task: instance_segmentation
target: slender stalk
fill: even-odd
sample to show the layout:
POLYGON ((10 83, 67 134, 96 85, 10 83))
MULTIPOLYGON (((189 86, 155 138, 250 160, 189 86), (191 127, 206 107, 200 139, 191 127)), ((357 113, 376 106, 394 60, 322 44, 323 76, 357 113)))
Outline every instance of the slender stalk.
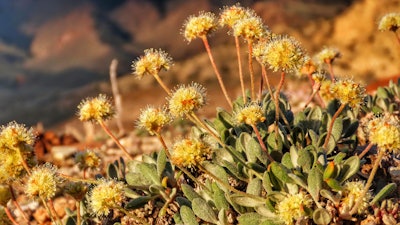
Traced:
MULTIPOLYGON (((318 101, 321 107, 325 108, 326 107, 324 102, 319 92, 319 89, 317 93, 316 93, 318 101)), ((315 82, 312 77, 312 74, 311 73, 307 73, 307 75, 311 84, 311 87, 314 87, 315 82)))
POLYGON ((251 39, 247 39, 248 47, 248 63, 250 75, 251 83, 251 94, 252 100, 254 100, 256 99, 255 94, 255 84, 254 77, 253 60, 253 52, 252 43, 253 43, 251 39))
POLYGON ((26 162, 24 157, 20 149, 19 148, 17 149, 21 157, 21 161, 24 168, 28 174, 29 175, 31 175, 30 169, 27 163, 26 162))
POLYGON ((76 225, 81 225, 81 214, 80 210, 81 212, 81 206, 80 208, 81 201, 76 201, 76 208, 77 216, 76 225))
POLYGON ((360 155, 358 155, 359 159, 363 158, 364 155, 372 148, 374 144, 373 143, 369 143, 367 147, 364 149, 360 155))
POLYGON ((16 199, 16 197, 13 189, 11 184, 8 184, 11 195, 11 199, 16 208, 19 210, 24 220, 28 223, 29 223, 29 220, 27 216, 16 199))
POLYGON ((118 60, 114 59, 111 62, 109 70, 110 80, 113 95, 115 103, 116 111, 116 118, 117 126, 119 130, 119 134, 124 134, 125 132, 123 125, 121 116, 122 112, 122 102, 121 97, 118 86, 117 76, 117 72, 118 60))
POLYGON ((70 181, 79 182, 81 182, 93 184, 99 184, 100 182, 101 181, 89 179, 83 179, 74 177, 61 173, 57 173, 57 175, 70 181))
POLYGON ((393 31, 394 34, 398 43, 400 44, 400 37, 396 31, 393 31))
POLYGON ((328 64, 329 73, 331 78, 332 83, 335 83, 335 78, 333 70, 332 62, 328 62, 327 64, 328 64))
POLYGON ((253 129, 255 132, 257 138, 259 142, 261 147, 263 150, 267 155, 268 159, 272 162, 276 161, 271 157, 271 156, 268 151, 267 146, 266 148, 265 144, 262 139, 258 129, 256 125, 253 124, 251 125, 253 129))
POLYGON ((103 129, 113 140, 117 145, 124 153, 129 160, 133 160, 133 157, 131 156, 130 155, 126 149, 112 133, 109 129, 105 124, 103 120, 100 120, 98 121, 100 125, 103 129))
POLYGON ((263 79, 264 77, 265 82, 267 85, 268 90, 272 100, 274 100, 274 98, 271 86, 269 80, 265 66, 261 65, 262 73, 263 79))
POLYGON ((19 225, 13 217, 11 212, 10 211, 7 207, 4 207, 4 210, 6 214, 9 219, 13 224, 14 225, 19 225))
POLYGON ((226 89, 220 73, 219 72, 215 63, 214 57, 213 57, 209 43, 206 35, 201 36, 201 38, 202 40, 209 57, 211 63, 218 80, 219 84, 226 99, 231 109, 233 106, 232 101, 229 96, 226 89))
POLYGON ((259 88, 258 98, 257 101, 260 102, 261 102, 263 87, 264 83, 263 85, 263 78, 261 75, 260 79, 260 83, 259 88))
POLYGON ((159 84, 169 96, 170 95, 172 94, 170 90, 161 79, 158 74, 155 74, 154 76, 156 80, 159 84))
POLYGON ((241 87, 242 93, 244 104, 248 103, 247 102, 247 99, 245 91, 244 82, 242 67, 241 58, 240 50, 239 37, 237 36, 235 36, 235 42, 237 57, 238 64, 239 70, 239 75, 241 87))
POLYGON ((54 205, 54 201, 53 203, 52 199, 48 200, 48 201, 50 208, 54 213, 56 219, 59 224, 62 225, 62 224, 61 220, 56 211, 54 205))
POLYGON ((378 156, 376 160, 375 161, 374 165, 368 179, 366 184, 362 193, 357 199, 356 203, 355 204, 349 213, 351 215, 352 215, 357 212, 358 209, 360 205, 363 200, 363 198, 369 190, 370 186, 371 188, 372 183, 377 171, 381 161, 385 153, 385 151, 380 149, 378 152, 378 156))
POLYGON ((52 223, 57 225, 59 223, 56 223, 56 219, 55 221, 54 216, 51 211, 46 202, 43 198, 40 198, 42 202, 42 203, 46 210, 48 215, 49 215, 50 219, 51 219, 52 223))
POLYGON ((280 112, 279 101, 280 103, 280 91, 284 83, 285 77, 285 72, 282 72, 281 74, 281 78, 278 86, 276 91, 275 92, 275 99, 274 97, 275 103, 275 135, 277 139, 279 129, 278 128, 280 112))
POLYGON ((346 106, 348 104, 341 104, 341 105, 334 115, 333 116, 330 122, 327 135, 325 139, 325 141, 323 147, 326 151, 327 146, 329 142, 330 137, 332 132, 333 126, 336 119, 340 114, 346 106))
POLYGON ((321 85, 321 83, 319 82, 315 83, 314 82, 312 93, 306 102, 304 106, 305 109, 311 102, 315 95, 319 92, 321 85))

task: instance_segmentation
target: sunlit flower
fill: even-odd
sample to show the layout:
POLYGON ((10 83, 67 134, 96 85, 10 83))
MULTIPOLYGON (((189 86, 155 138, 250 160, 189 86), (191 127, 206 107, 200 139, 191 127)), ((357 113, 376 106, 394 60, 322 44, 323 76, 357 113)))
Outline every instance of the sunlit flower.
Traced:
POLYGON ((315 56, 318 62, 323 63, 330 64, 331 62, 332 64, 335 59, 340 57, 341 55, 338 49, 330 47, 324 47, 320 52, 315 55, 317 56, 315 56))
POLYGON ((135 61, 132 62, 132 69, 139 79, 148 74, 151 75, 156 75, 162 70, 169 70, 172 65, 172 58, 165 52, 160 49, 158 50, 154 49, 150 48, 152 49, 146 49, 144 52, 144 56, 142 56, 135 61))
POLYGON ((335 98, 339 100, 342 104, 348 104, 350 107, 354 108, 362 104, 363 104, 365 96, 366 96, 365 92, 365 88, 361 85, 357 83, 356 83, 351 79, 343 79, 341 80, 337 80, 335 83, 331 84, 331 92, 335 98))
POLYGON ((94 98, 88 98, 84 100, 79 104, 78 109, 79 109, 78 114, 80 120, 86 122, 84 121, 98 122, 104 120, 110 119, 115 113, 113 106, 110 100, 107 96, 103 94, 99 94, 99 96, 94 98))
POLYGON ((392 116, 385 116, 381 117, 377 117, 368 122, 369 139, 371 143, 376 144, 381 151, 387 151, 395 153, 400 153, 400 123, 398 119, 392 116))
POLYGON ((47 163, 42 166, 35 167, 32 171, 31 175, 30 175, 26 185, 26 189, 25 191, 27 195, 33 198, 42 198, 48 200, 55 196, 57 186, 62 180, 57 176, 56 171, 56 167, 48 163, 47 163))
MULTIPOLYGON (((340 206, 339 210, 341 213, 345 214, 351 210, 358 200, 361 197, 364 190, 365 186, 364 182, 360 181, 352 181, 350 182, 346 182, 344 185, 342 193, 342 197, 340 201, 340 206)), ((372 196, 371 192, 367 192, 362 199, 362 201, 358 208, 357 214, 363 214, 367 213, 367 209, 368 209, 370 201, 372 200, 372 196)))
POLYGON ((77 163, 80 169, 98 169, 101 163, 101 159, 100 158, 94 151, 90 150, 84 150, 86 151, 81 151, 76 154, 75 157, 75 163, 77 163))
POLYGON ((198 16, 193 15, 188 18, 184 24, 183 29, 183 34, 185 38, 188 42, 192 41, 192 40, 209 34, 215 30, 218 26, 218 22, 215 15, 213 13, 209 12, 200 12, 198 16))
POLYGON ((168 106, 171 113, 174 117, 182 116, 186 115, 195 111, 202 107, 206 104, 206 92, 204 87, 197 83, 193 83, 187 86, 183 85, 179 86, 172 94, 168 101, 168 106))
POLYGON ((141 128, 145 129, 152 135, 160 132, 162 128, 168 124, 172 121, 171 115, 163 108, 156 108, 151 106, 147 106, 143 111, 142 109, 138 120, 138 127, 141 128))
POLYGON ((260 105, 256 103, 250 103, 236 112, 234 116, 235 119, 237 123, 244 123, 250 125, 256 125, 257 123, 265 121, 266 117, 265 119, 264 113, 260 105))
POLYGON ((125 198, 124 191, 124 184, 120 182, 113 180, 104 180, 106 179, 100 181, 102 182, 96 186, 90 191, 89 202, 89 206, 93 213, 97 216, 108 216, 112 209, 121 207, 121 205, 125 198))
POLYGON ((400 26, 400 13, 389 13, 382 17, 378 25, 378 30, 383 31, 391 31, 395 32, 400 26))
POLYGON ((219 22, 221 26, 227 26, 231 28, 233 27, 233 25, 239 21, 249 17, 254 16, 255 13, 252 10, 242 7, 238 4, 229 7, 225 6, 222 10, 220 14, 219 22))
POLYGON ((278 217, 287 224, 294 224, 294 221, 306 215, 304 208, 308 208, 312 206, 313 202, 310 196, 302 192, 295 194, 289 194, 281 201, 277 202, 276 206, 275 206, 278 217))
POLYGON ((172 148, 171 160, 175 165, 191 168, 205 160, 209 154, 210 154, 211 150, 210 146, 206 143, 197 139, 192 138, 188 138, 175 143, 172 148))
POLYGON ((244 38, 246 40, 250 40, 255 41, 264 38, 268 36, 270 32, 267 27, 263 24, 262 20, 259 16, 252 15, 252 16, 242 19, 236 22, 233 27, 233 35, 236 36, 240 36, 244 38))
POLYGON ((5 126, 1 126, 0 137, 0 145, 5 146, 9 148, 19 147, 19 145, 33 145, 35 141, 36 137, 34 133, 32 128, 27 128, 22 124, 18 124, 18 123, 14 121, 9 123, 5 126))

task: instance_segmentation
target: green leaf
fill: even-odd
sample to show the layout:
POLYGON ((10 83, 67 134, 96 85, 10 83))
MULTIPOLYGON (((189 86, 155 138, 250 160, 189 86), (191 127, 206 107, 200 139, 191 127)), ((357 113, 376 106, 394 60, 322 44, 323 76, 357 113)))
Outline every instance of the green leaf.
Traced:
POLYGON ((222 190, 227 191, 227 188, 223 185, 219 183, 219 182, 223 182, 224 184, 229 185, 228 176, 226 172, 221 166, 206 161, 202 163, 202 164, 207 171, 212 174, 219 179, 218 185, 222 190))
POLYGON ((246 154, 247 157, 249 162, 256 162, 257 160, 261 155, 261 147, 258 141, 257 142, 254 138, 250 138, 252 139, 248 140, 245 146, 245 150, 246 154))
POLYGON ((241 215, 237 218, 240 225, 253 225, 260 224, 262 222, 263 218, 260 214, 251 212, 253 213, 246 213, 241 215))
POLYGON ((331 215, 330 214, 327 210, 322 208, 317 208, 313 213, 313 220, 316 224, 321 225, 326 225, 330 223, 332 219, 331 215))
POLYGON ((195 215, 199 217, 201 219, 207 222, 214 223, 214 224, 218 223, 218 220, 213 210, 204 199, 200 198, 194 198, 192 202, 192 209, 195 215))
POLYGON ((116 165, 112 163, 111 162, 108 166, 107 171, 107 176, 110 178, 115 179, 119 179, 118 174, 118 169, 116 165))
POLYGON ((272 188, 273 187, 270 180, 270 177, 267 171, 265 173, 264 171, 262 182, 262 184, 266 192, 269 193, 273 191, 272 188))
POLYGON ((218 225, 229 225, 228 220, 225 209, 220 209, 220 210, 218 214, 218 225))
POLYGON ((306 149, 299 149, 298 152, 298 157, 299 155, 297 162, 300 167, 306 172, 308 172, 311 168, 313 164, 313 157, 310 152, 306 149))
POLYGON ((323 175, 319 168, 316 166, 312 168, 308 176, 307 181, 309 189, 308 189, 313 199, 318 201, 319 197, 319 193, 322 188, 323 181, 322 180, 323 175))
POLYGON ((281 164, 280 164, 276 162, 272 162, 270 165, 271 170, 272 172, 275 176, 276 177, 284 183, 293 183, 293 180, 287 175, 291 172, 281 164))
POLYGON ((287 175, 295 182, 293 183, 295 183, 305 189, 308 189, 308 187, 306 183, 303 179, 298 176, 294 174, 291 173, 287 175))
POLYGON ((219 210, 224 209, 228 210, 229 208, 229 204, 225 197, 225 193, 220 189, 216 183, 214 183, 212 184, 213 194, 213 200, 217 209, 219 210))
POLYGON ((197 198, 201 198, 201 196, 196 192, 195 191, 190 185, 185 184, 181 184, 181 187, 185 197, 187 198, 191 201, 193 201, 193 199, 197 198))
POLYGON ((125 207, 126 209, 131 210, 140 208, 147 204, 152 198, 153 197, 147 196, 140 196, 140 197, 133 199, 127 203, 127 205, 125 207))
POLYGON ((397 187, 396 183, 392 183, 388 184, 378 192, 371 202, 371 205, 373 205, 380 201, 389 195, 394 191, 398 188, 397 187))
POLYGON ((177 198, 176 196, 176 201, 179 205, 180 207, 185 206, 187 206, 191 208, 191 203, 187 198, 178 196, 177 198))
MULTIPOLYGON (((289 156, 290 154, 291 163, 295 169, 296 168, 299 166, 298 161, 299 156, 297 148, 295 146, 291 146, 290 149, 290 151, 289 156)), ((284 163, 284 164, 287 168, 286 163, 284 163)), ((283 155, 285 156, 287 154, 283 155)), ((282 157, 284 158, 286 157, 282 157)))
POLYGON ((126 175, 125 179, 128 184, 128 185, 135 186, 148 186, 152 184, 152 181, 148 179, 140 173, 128 172, 126 175))
POLYGON ((344 132, 343 138, 345 138, 349 137, 354 134, 356 134, 356 132, 359 126, 359 122, 358 121, 354 121, 356 122, 351 123, 346 129, 344 132))
POLYGON ((186 206, 183 206, 180 208, 180 212, 181 218, 185 225, 199 225, 199 223, 197 221, 196 217, 194 213, 190 208, 186 206))
POLYGON ((351 156, 353 157, 349 157, 344 163, 340 172, 339 181, 342 183, 350 178, 358 172, 360 167, 360 161, 358 157, 359 156, 351 156))
POLYGON ((153 184, 161 185, 160 178, 160 176, 158 176, 157 169, 155 164, 143 163, 142 163, 138 165, 138 168, 141 174, 149 180, 150 180, 154 183, 153 184))
POLYGON ((326 180, 325 181, 328 185, 330 187, 335 191, 339 191, 343 189, 343 188, 340 183, 340 182, 335 179, 329 178, 326 180))
POLYGON ((251 179, 247 186, 246 193, 251 194, 258 196, 261 194, 262 188, 262 183, 260 179, 258 178, 254 178, 252 179, 251 179))
POLYGON ((163 149, 158 153, 157 160, 157 173, 159 177, 161 177, 164 170, 166 166, 167 161, 166 154, 165 150, 163 149))
POLYGON ((238 194, 232 194, 230 197, 232 201, 239 205, 249 207, 254 207, 262 205, 266 204, 265 203, 265 201, 261 199, 257 198, 254 198, 249 196, 245 196, 238 194))

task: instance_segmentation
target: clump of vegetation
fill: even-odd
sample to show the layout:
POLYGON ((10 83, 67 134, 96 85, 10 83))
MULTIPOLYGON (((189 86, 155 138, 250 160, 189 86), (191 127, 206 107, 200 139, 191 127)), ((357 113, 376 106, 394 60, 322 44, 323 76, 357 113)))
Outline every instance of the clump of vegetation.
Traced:
MULTIPOLYGON (((207 103, 206 88, 197 83, 181 84, 172 89, 168 88, 158 74, 163 70, 169 70, 172 65, 172 58, 162 50, 148 49, 132 65, 133 72, 140 78, 148 74, 153 76, 165 92, 166 104, 161 106, 148 106, 142 110, 137 122, 137 127, 157 137, 163 148, 150 155, 143 155, 141 160, 135 160, 104 123, 115 114, 110 97, 101 94, 97 97, 84 100, 78 107, 79 120, 98 123, 123 151, 126 157, 107 165, 105 176, 87 177, 86 170, 101 167, 101 160, 95 151, 89 150, 77 154, 75 160, 84 174, 81 178, 73 178, 60 174, 55 167, 49 164, 37 166, 35 161, 31 160, 34 136, 31 130, 13 121, 0 129, 0 144, 3 150, 0 159, 0 202, 8 219, 0 213, 0 221, 17 224, 6 203, 12 201, 18 206, 13 190, 15 185, 26 185, 26 195, 43 203, 54 224, 192 224, 244 224, 380 224, 391 225, 400 223, 398 181, 391 178, 390 168, 399 168, 400 134, 399 108, 400 94, 400 80, 385 87, 379 87, 375 95, 367 95, 363 86, 351 79, 334 75, 333 62, 341 55, 337 48, 325 48, 313 58, 309 57, 299 42, 290 36, 274 34, 252 10, 236 5, 222 8, 219 17, 210 12, 202 12, 198 15, 189 17, 183 26, 182 33, 189 43, 198 37, 202 40, 229 108, 217 108, 215 119, 200 119, 196 112, 207 103), (208 42, 208 35, 221 26, 227 26, 235 39, 242 95, 232 101, 227 91, 208 42), (312 89, 310 96, 302 110, 294 112, 282 89, 286 76, 303 74, 308 76, 312 89), (192 126, 189 133, 169 146, 164 139, 162 130, 174 120, 188 120, 192 126), (76 211, 70 210, 65 218, 59 218, 54 211, 53 198, 58 190, 73 197, 77 203, 76 211), (240 37, 248 46, 248 74, 251 81, 248 93, 243 81, 245 75, 240 58, 240 37), (267 69, 280 73, 281 78, 277 87, 272 87, 268 79, 267 69), (254 57, 263 70, 259 77, 259 92, 255 87, 257 76, 253 70, 254 57), (324 66, 328 66, 328 73, 324 72, 324 66)), ((378 29, 396 32, 399 26, 398 14, 389 14, 382 19, 378 29)))

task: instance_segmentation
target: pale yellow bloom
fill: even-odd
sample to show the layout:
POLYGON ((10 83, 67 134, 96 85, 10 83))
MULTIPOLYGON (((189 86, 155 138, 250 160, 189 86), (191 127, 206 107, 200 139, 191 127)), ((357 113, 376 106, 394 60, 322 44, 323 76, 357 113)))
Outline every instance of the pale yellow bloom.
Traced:
POLYGON ((84 100, 79 104, 78 109, 79 109, 78 114, 80 120, 84 122, 86 121, 97 122, 104 120, 110 119, 115 113, 113 106, 111 102, 107 96, 102 94, 99 94, 99 96, 94 98, 88 98, 84 100))
POLYGON ((183 28, 183 32, 182 32, 185 38, 188 42, 192 41, 192 40, 209 34, 215 30, 218 26, 218 22, 215 15, 213 13, 209 12, 200 12, 198 16, 193 16, 195 15, 190 16, 185 22, 183 28))
POLYGON ((142 109, 138 120, 138 127, 146 129, 151 135, 153 135, 160 132, 162 128, 171 122, 172 120, 171 116, 165 109, 161 108, 155 108, 151 106, 147 106, 143 111, 142 109))
POLYGON ((100 184, 99 184, 91 190, 89 200, 89 206, 93 213, 97 216, 107 216, 111 211, 113 209, 120 207, 125 198, 124 191, 124 184, 120 182, 113 180, 102 180, 100 184))
POLYGON ((197 139, 192 138, 188 138, 175 143, 172 148, 171 159, 172 162, 177 165, 180 166, 191 168, 205 160, 211 152, 210 146, 206 143, 197 139))

